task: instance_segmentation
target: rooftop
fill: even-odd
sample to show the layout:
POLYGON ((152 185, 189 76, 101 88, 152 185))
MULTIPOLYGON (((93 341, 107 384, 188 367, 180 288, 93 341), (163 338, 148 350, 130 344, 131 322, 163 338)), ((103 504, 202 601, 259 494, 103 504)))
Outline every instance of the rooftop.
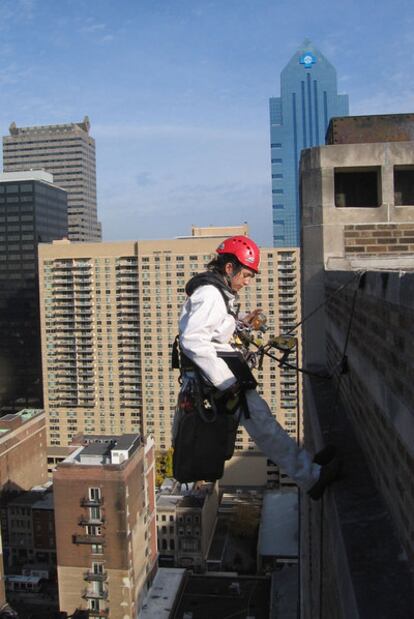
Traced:
POLYGON ((126 434, 109 436, 99 435, 80 435, 76 436, 73 442, 77 449, 68 455, 61 465, 86 465, 91 466, 114 465, 120 465, 125 461, 129 459, 142 444, 142 439, 140 435, 136 434, 126 434))
POLYGON ((288 491, 268 491, 264 493, 258 544, 258 553, 263 556, 288 557, 298 557, 298 496, 296 490, 288 491))
POLYGON ((45 182, 49 184, 53 184, 53 174, 44 170, 30 170, 26 171, 6 172, 0 173, 0 182, 11 182, 28 181, 32 180, 45 182))
POLYGON ((137 619, 169 619, 171 616, 171 612, 180 587, 182 586, 186 570, 177 568, 159 568, 139 614, 137 619))
POLYGON ((21 494, 15 498, 10 500, 8 504, 10 506, 29 506, 33 509, 45 509, 52 510, 54 506, 53 499, 53 492, 50 491, 50 484, 49 486, 33 488, 30 490, 21 494))
POLYGON ((4 434, 14 430, 20 427, 25 423, 43 414, 44 416, 44 409, 24 409, 16 413, 10 413, 0 417, 0 434, 4 435, 4 434))
POLYGON ((29 134, 47 132, 67 132, 76 129, 80 129, 88 133, 90 128, 90 121, 88 116, 85 116, 82 122, 75 123, 71 123, 48 125, 42 125, 22 127, 17 127, 15 122, 10 123, 9 131, 11 136, 17 136, 21 134, 29 134))
POLYGON ((230 617, 235 618, 248 617, 258 619, 269 619, 270 605, 270 579, 261 577, 237 577, 233 575, 224 574, 220 576, 198 575, 191 575, 186 582, 177 608, 170 618, 177 619, 187 616, 196 619, 210 619, 214 617, 230 617))

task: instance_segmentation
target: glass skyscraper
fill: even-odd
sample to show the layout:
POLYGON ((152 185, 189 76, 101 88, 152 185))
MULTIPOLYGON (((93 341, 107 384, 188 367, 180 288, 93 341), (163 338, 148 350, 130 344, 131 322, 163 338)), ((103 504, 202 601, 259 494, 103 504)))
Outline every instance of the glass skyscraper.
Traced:
POLYGON ((275 247, 294 247, 300 245, 299 196, 298 192, 299 182, 299 166, 301 149, 324 144, 326 131, 331 117, 348 115, 349 111, 348 95, 337 95, 337 81, 336 70, 309 40, 305 40, 281 73, 280 97, 271 97, 270 102, 270 121, 272 184, 273 240, 275 247))
POLYGON ((43 402, 42 389, 38 279, 38 243, 60 239, 68 235, 67 192, 53 184, 53 176, 43 171, 28 171, 24 172, 5 173, 0 176, 0 412, 16 412, 23 408, 40 408, 43 402))

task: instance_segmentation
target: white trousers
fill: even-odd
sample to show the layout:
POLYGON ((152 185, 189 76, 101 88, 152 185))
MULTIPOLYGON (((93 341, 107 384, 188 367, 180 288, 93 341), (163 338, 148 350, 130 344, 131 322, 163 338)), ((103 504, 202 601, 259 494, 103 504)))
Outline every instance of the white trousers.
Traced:
POLYGON ((305 449, 298 446, 295 440, 291 438, 273 416, 267 403, 255 390, 249 390, 245 392, 250 418, 246 419, 242 413, 241 423, 245 428, 250 436, 265 455, 278 466, 305 491, 310 489, 318 479, 321 467, 317 464, 313 463, 310 455, 305 449))

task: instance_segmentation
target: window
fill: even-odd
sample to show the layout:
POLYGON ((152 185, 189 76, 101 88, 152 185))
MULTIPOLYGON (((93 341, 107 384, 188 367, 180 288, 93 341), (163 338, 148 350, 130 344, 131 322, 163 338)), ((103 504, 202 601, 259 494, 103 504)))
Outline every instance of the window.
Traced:
POLYGON ((92 562, 92 572, 95 574, 103 574, 104 570, 104 564, 99 562, 92 562))
POLYGON ((101 489, 97 487, 90 487, 89 490, 89 496, 90 500, 97 501, 101 499, 101 489))
POLYGON ((334 173, 334 182, 335 204, 337 208, 351 207, 362 208, 367 208, 378 207, 382 204, 381 185, 381 177, 380 168, 367 166, 359 168, 335 168, 334 173))
POLYGON ((396 206, 401 206, 414 205, 414 166, 394 166, 394 202, 396 206))
POLYGON ((99 611, 100 609, 100 600, 98 599, 91 598, 89 599, 88 600, 88 605, 90 610, 95 611, 99 611))
POLYGON ((100 520, 101 518, 101 509, 98 507, 91 507, 90 510, 90 518, 93 520, 100 520))

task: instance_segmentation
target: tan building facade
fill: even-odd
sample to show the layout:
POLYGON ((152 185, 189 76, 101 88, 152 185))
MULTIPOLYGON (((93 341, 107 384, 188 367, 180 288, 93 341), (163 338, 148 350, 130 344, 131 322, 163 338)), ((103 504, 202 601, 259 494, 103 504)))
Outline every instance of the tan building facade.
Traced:
POLYGON ((207 557, 216 524, 219 500, 219 494, 218 483, 207 483, 199 484, 189 492, 187 488, 183 490, 177 482, 174 487, 160 492, 157 496, 157 519, 158 547, 160 559, 160 564, 166 567, 180 567, 200 571, 205 571, 207 557))
POLYGON ((3 168, 5 172, 15 172, 29 170, 45 170, 53 173, 55 184, 68 192, 68 228, 69 238, 75 241, 99 241, 102 237, 101 225, 97 218, 95 141, 89 134, 90 124, 87 116, 82 122, 57 125, 19 127, 13 122, 10 126, 9 135, 3 137, 3 168))
MULTIPOLYGON (((157 450, 167 450, 171 444, 171 427, 178 389, 178 373, 171 370, 171 345, 177 333, 179 316, 186 297, 185 285, 192 275, 205 269, 220 242, 230 234, 247 234, 247 226, 231 228, 212 228, 213 236, 206 235, 210 228, 192 230, 199 235, 167 240, 89 244, 75 244, 65 241, 39 245, 39 265, 45 406, 48 420, 48 439, 51 446, 66 446, 77 432, 113 433, 136 432, 153 435, 157 450)), ((269 334, 288 333, 300 319, 299 252, 294 248, 262 248, 261 270, 251 286, 242 292, 240 302, 246 312, 260 306, 268 316, 269 334)), ((258 372, 259 387, 279 420, 294 437, 298 433, 297 406, 300 391, 295 368, 279 368, 277 362, 265 357, 262 370, 258 372)), ((241 428, 237 437, 236 450, 252 450, 256 447, 241 428)), ((288 361, 295 367, 296 361, 294 354, 288 361)))
POLYGON ((135 619, 156 570, 157 548, 155 510, 154 459, 154 445, 151 439, 144 444, 138 435, 125 435, 116 437, 83 437, 83 445, 57 468, 54 475, 55 518, 60 610, 71 614, 77 609, 89 609, 89 617, 109 617, 113 619, 135 619))

